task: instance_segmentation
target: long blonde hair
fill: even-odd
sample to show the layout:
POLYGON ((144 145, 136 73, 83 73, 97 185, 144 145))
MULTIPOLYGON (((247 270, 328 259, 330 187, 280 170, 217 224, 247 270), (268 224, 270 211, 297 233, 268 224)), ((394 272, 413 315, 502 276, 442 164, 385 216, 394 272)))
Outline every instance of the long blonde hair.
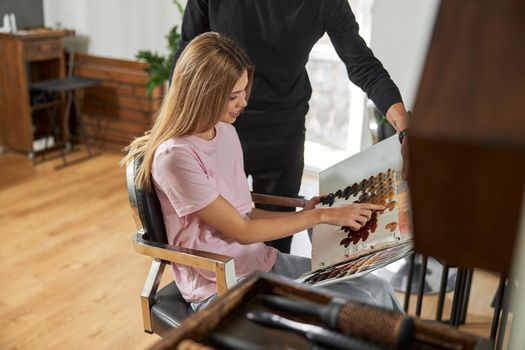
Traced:
POLYGON ((207 32, 196 37, 187 45, 177 62, 173 73, 172 82, 158 112, 152 129, 143 136, 135 139, 126 149, 129 153, 122 159, 121 164, 126 164, 133 159, 142 158, 142 162, 136 173, 135 183, 138 188, 152 189, 151 170, 155 151, 160 144, 171 137, 180 136, 187 136, 204 132, 211 129, 218 123, 228 101, 235 84, 246 70, 248 74, 248 84, 246 90, 247 100, 250 94, 253 77, 253 68, 247 54, 232 40, 215 32, 207 32))

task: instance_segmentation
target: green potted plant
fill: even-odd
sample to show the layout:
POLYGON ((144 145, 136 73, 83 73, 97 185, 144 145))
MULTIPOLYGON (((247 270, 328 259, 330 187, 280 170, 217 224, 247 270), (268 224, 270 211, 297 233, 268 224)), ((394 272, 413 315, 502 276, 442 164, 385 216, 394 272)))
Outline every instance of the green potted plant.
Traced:
MULTIPOLYGON (((174 58, 176 52, 181 38, 179 28, 176 24, 166 36, 168 52, 165 56, 158 53, 147 50, 140 50, 135 56, 137 59, 146 61, 149 66, 144 70, 148 73, 149 79, 146 88, 146 95, 150 98, 155 87, 164 85, 169 79, 174 58)), ((184 12, 184 8, 178 0, 172 0, 176 7, 181 19, 184 12)))

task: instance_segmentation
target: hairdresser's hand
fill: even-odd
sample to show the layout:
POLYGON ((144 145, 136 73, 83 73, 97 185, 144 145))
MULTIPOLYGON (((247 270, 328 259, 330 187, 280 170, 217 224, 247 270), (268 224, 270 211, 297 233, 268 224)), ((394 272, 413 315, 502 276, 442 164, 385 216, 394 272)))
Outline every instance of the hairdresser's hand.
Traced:
POLYGON ((304 210, 310 210, 314 209, 316 205, 320 203, 320 198, 322 197, 317 196, 313 197, 305 203, 304 210))
POLYGON ((334 225, 341 226, 347 226, 354 230, 358 230, 368 222, 372 215, 373 211, 385 210, 385 206, 368 203, 354 203, 338 207, 325 208, 323 222, 334 225))
MULTIPOLYGON (((386 114, 386 118, 390 123, 396 130, 398 132, 408 129, 409 125, 409 119, 411 119, 411 113, 407 111, 403 103, 402 102, 398 102, 389 107, 386 114)), ((409 172, 408 145, 408 139, 407 134, 404 138, 402 136, 401 153, 403 160, 402 177, 404 180, 408 180, 409 172)))

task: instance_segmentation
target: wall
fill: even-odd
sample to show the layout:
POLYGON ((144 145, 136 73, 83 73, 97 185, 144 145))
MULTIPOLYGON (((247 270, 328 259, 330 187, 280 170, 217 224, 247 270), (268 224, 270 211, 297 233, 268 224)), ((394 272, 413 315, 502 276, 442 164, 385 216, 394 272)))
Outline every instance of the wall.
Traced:
POLYGON ((439 3, 439 0, 375 0, 372 9, 372 25, 370 45, 375 54, 381 61, 399 87, 405 103, 408 109, 412 109, 415 101, 419 80, 423 66, 439 3))
POLYGON ((127 59, 133 59, 139 49, 155 50, 165 54, 166 39, 163 37, 168 33, 172 26, 181 22, 176 7, 171 0, 44 0, 44 15, 45 25, 49 27, 55 27, 58 21, 62 27, 74 29, 79 37, 84 39, 84 44, 80 51, 91 55, 127 59))

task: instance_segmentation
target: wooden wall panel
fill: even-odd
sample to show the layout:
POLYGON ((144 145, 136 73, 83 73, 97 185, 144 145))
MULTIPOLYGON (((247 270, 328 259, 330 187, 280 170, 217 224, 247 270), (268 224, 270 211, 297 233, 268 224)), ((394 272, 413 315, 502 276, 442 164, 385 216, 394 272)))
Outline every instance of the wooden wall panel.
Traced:
POLYGON ((151 98, 146 97, 146 84, 149 78, 144 70, 148 65, 141 62, 107 58, 85 55, 78 55, 76 69, 80 76, 103 80, 100 85, 87 89, 82 97, 83 105, 83 119, 86 131, 91 138, 95 141, 95 145, 103 150, 118 151, 127 145, 135 137, 141 135, 152 126, 153 117, 160 105, 163 93, 161 88, 155 89, 151 98))

